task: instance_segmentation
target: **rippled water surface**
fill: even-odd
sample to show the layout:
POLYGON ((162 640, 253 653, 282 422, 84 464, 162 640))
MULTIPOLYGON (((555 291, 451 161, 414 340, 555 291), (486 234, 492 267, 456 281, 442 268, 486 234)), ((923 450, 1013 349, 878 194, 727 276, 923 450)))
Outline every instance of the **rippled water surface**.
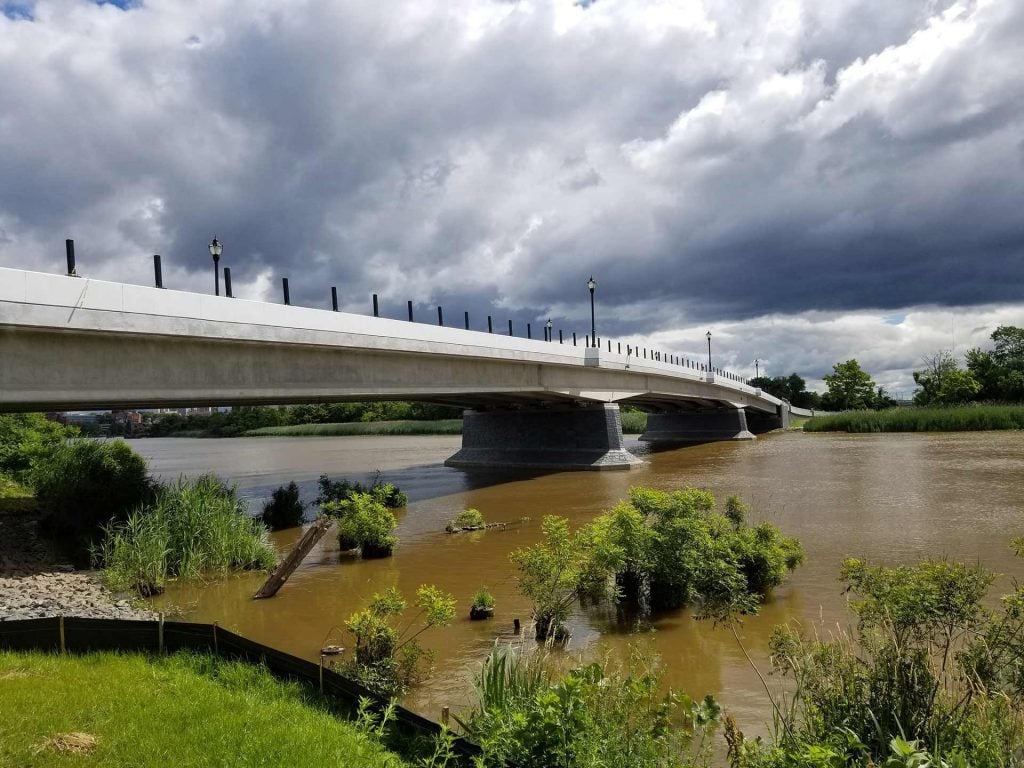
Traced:
MULTIPOLYGON (((529 619, 529 605, 517 594, 508 552, 537 540, 542 516, 557 513, 581 525, 625 496, 630 484, 672 489, 689 485, 706 487, 721 497, 736 493, 754 506, 753 520, 768 519, 803 540, 807 560, 756 617, 746 618, 740 633, 755 662, 767 669, 766 644, 773 625, 793 619, 830 625, 849 620, 836 574, 844 556, 855 555, 890 564, 910 563, 931 555, 977 560, 1000 572, 1021 576, 1024 570, 1007 549, 1010 536, 1024 534, 1024 433, 833 435, 790 432, 767 435, 752 443, 718 443, 654 453, 635 443, 630 446, 648 462, 635 471, 530 475, 480 473, 443 467, 442 461, 457 450, 460 437, 387 437, 191 439, 134 440, 132 445, 150 460, 152 471, 167 478, 212 471, 233 480, 255 507, 279 485, 296 479, 306 499, 315 498, 318 474, 370 480, 377 471, 409 493, 410 505, 400 516, 400 544, 392 558, 365 562, 339 557, 336 541, 325 539, 273 600, 250 600, 264 577, 252 573, 204 585, 174 585, 158 604, 183 608, 187 619, 215 622, 265 643, 314 660, 325 641, 347 643, 338 626, 377 591, 396 585, 409 597, 420 584, 433 583, 457 595, 461 616, 452 627, 424 635, 437 654, 436 675, 406 703, 436 719, 442 705, 460 706, 469 696, 469 674, 497 636, 511 636, 512 618, 529 619), (451 536, 444 533, 445 521, 465 507, 479 508, 490 522, 517 522, 507 529, 451 536), (485 583, 498 601, 495 620, 471 623, 466 616, 472 594, 485 583)), ((769 711, 766 697, 730 633, 681 611, 653 618, 654 633, 628 631, 600 612, 575 616, 570 653, 626 657, 632 644, 658 652, 667 670, 667 682, 694 695, 715 694, 750 732, 758 732, 769 711)), ((274 535, 282 551, 297 540, 298 530, 274 535)))

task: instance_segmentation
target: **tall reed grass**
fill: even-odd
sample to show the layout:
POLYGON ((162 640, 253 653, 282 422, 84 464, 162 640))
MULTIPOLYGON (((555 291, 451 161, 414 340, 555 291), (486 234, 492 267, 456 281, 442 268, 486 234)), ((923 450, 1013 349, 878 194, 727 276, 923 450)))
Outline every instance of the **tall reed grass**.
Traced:
POLYGON ((642 434, 646 429, 648 414, 644 412, 636 411, 622 411, 621 418, 622 430, 624 434, 642 434))
POLYGON ((94 560, 103 566, 105 582, 114 590, 136 590, 144 596, 160 593, 169 577, 196 578, 209 573, 222 573, 230 570, 269 569, 277 562, 277 555, 261 522, 249 516, 244 503, 237 496, 235 490, 210 474, 191 481, 182 479, 175 484, 161 488, 153 505, 134 510, 123 523, 113 523, 106 529, 103 541, 94 551, 94 560))
POLYGON ((805 432, 819 432, 842 431, 854 433, 901 432, 944 432, 1024 429, 1024 405, 969 405, 957 407, 945 407, 899 408, 876 411, 853 411, 812 418, 803 425, 805 432))
POLYGON ((267 427, 246 431, 242 436, 344 436, 367 435, 445 435, 462 434, 462 419, 448 419, 446 420, 424 421, 407 420, 371 422, 356 422, 313 424, 303 424, 287 426, 267 427))

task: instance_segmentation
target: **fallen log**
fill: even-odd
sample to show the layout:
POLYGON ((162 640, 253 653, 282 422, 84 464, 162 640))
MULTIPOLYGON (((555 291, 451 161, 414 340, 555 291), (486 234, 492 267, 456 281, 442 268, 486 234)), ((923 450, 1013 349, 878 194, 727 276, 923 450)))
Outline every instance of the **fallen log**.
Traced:
POLYGON ((334 520, 324 514, 316 520, 285 559, 278 565, 255 595, 253 599, 262 599, 274 596, 319 540, 323 537, 333 524, 334 520))

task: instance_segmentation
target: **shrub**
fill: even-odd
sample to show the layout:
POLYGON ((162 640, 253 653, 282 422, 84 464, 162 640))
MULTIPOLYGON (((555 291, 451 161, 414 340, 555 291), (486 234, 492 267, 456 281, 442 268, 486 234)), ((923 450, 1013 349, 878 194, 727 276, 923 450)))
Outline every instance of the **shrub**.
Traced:
POLYGON ((287 487, 283 486, 274 491, 271 500, 265 503, 262 512, 262 522, 272 530, 278 530, 296 527, 303 523, 305 506, 300 499, 300 492, 296 483, 292 480, 287 487))
POLYGON ((35 413, 23 414, 0 414, 0 474, 7 474, 17 480, 26 481, 32 463, 60 447, 67 439, 77 437, 79 433, 78 428, 66 426, 46 418, 43 414, 35 413))
POLYGON ((415 606, 418 610, 416 617, 406 623, 401 631, 394 626, 408 605, 396 588, 391 588, 383 594, 375 594, 368 607, 351 615, 344 625, 356 641, 353 656, 344 670, 380 695, 398 696, 423 679, 429 670, 425 669, 432 660, 432 653, 421 648, 418 643, 418 637, 430 628, 449 625, 455 616, 455 599, 433 586, 422 585, 417 591, 415 606))
POLYGON ((344 479, 340 481, 333 481, 324 473, 319 478, 318 483, 320 491, 315 503, 322 507, 326 504, 346 501, 354 494, 369 494, 377 501, 390 509, 399 509, 407 506, 408 501, 407 496, 391 483, 382 483, 379 472, 369 488, 357 482, 344 479))
POLYGON ((486 586, 482 586, 475 594, 473 598, 472 605, 474 607, 486 609, 490 609, 495 606, 495 602, 494 598, 487 588, 486 586))
POLYGON ((359 547, 364 557, 380 557, 390 555, 398 540, 393 532, 398 525, 393 513, 371 494, 354 492, 342 501, 324 503, 322 508, 324 513, 338 518, 338 529, 339 545, 343 550, 359 547))
POLYGON ((628 766, 635 768, 672 768, 710 760, 710 743, 703 738, 716 727, 721 708, 710 696, 697 703, 684 695, 659 691, 660 674, 652 664, 635 652, 625 671, 594 663, 572 670, 552 683, 539 654, 526 662, 510 649, 494 646, 475 682, 478 700, 474 708, 460 724, 482 748, 484 765, 520 765, 534 768, 628 766), (692 734, 701 733, 699 744, 691 748, 692 734), (680 721, 690 728, 678 728, 680 721))
POLYGON ((445 529, 450 532, 466 529, 473 529, 485 527, 485 521, 481 512, 473 508, 462 510, 455 518, 450 520, 445 529))
POLYGON ((148 474, 145 460, 122 440, 104 441, 77 439, 66 442, 36 460, 28 477, 45 516, 44 525, 51 534, 69 544, 79 553, 86 552, 91 541, 99 537, 105 524, 124 521, 130 511, 151 501, 156 490, 148 474))
POLYGON ((192 481, 181 479, 176 484, 162 488, 152 506, 134 511, 125 522, 108 525, 102 543, 94 549, 94 562, 104 567, 104 579, 115 590, 134 589, 144 595, 160 593, 169 577, 195 578, 208 573, 221 573, 231 570, 269 569, 275 565, 277 557, 264 526, 247 514, 244 502, 238 499, 234 488, 227 486, 214 476, 207 475, 192 481))

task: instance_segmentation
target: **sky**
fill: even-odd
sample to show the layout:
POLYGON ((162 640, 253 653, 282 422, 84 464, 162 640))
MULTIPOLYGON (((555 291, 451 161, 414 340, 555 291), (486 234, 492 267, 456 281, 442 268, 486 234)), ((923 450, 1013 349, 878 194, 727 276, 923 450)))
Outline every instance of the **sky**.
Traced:
POLYGON ((924 356, 982 346, 999 324, 1024 325, 1024 3, 1019 0, 547 0, 352 0, 151 0, 101 4, 85 0, 0 0, 0 266, 63 272, 65 238, 74 238, 81 275, 151 285, 153 253, 162 254, 165 287, 211 292, 210 238, 220 239, 238 297, 280 302, 280 278, 289 277, 292 303, 328 308, 333 284, 346 311, 369 313, 372 293, 379 294, 383 315, 402 317, 411 298, 419 320, 434 321, 438 304, 453 325, 469 310, 474 327, 532 324, 535 337, 550 316, 556 329, 589 333, 588 277, 594 275, 599 335, 703 359, 711 329, 715 364, 747 375, 800 373, 815 389, 834 363, 854 357, 891 393, 909 395, 924 356))

